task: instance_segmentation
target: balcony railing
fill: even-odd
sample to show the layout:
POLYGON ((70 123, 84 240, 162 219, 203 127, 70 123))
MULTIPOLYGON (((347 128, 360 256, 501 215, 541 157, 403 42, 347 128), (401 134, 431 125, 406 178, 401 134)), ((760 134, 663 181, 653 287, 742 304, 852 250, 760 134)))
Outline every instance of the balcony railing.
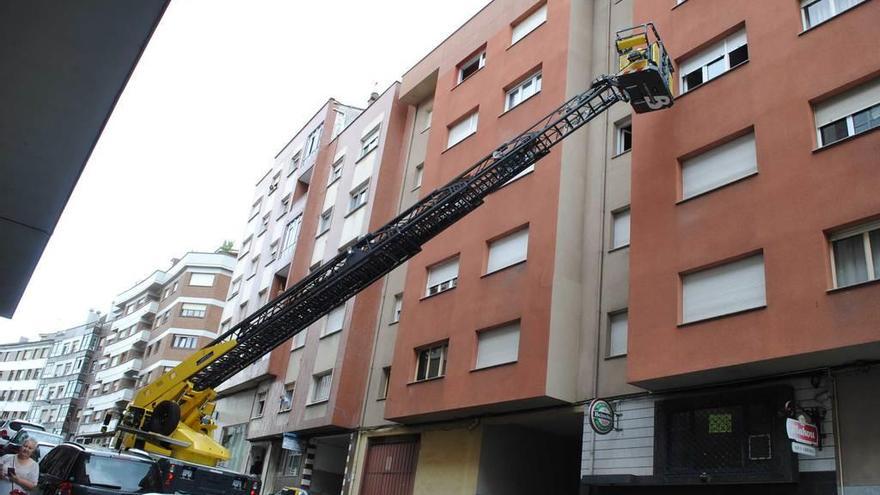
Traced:
POLYGON ((100 371, 95 374, 95 380, 104 383, 112 382, 127 376, 130 377, 136 377, 142 366, 142 359, 131 359, 131 360, 110 368, 100 371))
POLYGON ((125 338, 106 345, 104 349, 103 354, 107 356, 113 356, 118 355, 133 348, 140 347, 148 341, 150 332, 147 330, 141 330, 125 338))
POLYGON ((89 398, 86 407, 96 410, 100 410, 107 409, 111 407, 115 407, 117 403, 129 401, 133 398, 134 390, 130 388, 126 388, 105 395, 89 398))

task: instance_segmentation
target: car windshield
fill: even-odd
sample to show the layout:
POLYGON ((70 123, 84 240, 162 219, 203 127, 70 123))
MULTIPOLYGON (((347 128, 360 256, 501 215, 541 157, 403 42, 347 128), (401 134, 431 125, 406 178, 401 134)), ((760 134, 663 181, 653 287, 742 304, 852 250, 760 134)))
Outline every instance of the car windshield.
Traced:
POLYGON ((20 421, 12 421, 10 425, 11 428, 16 431, 24 428, 32 430, 39 430, 41 431, 45 429, 43 426, 35 424, 19 422, 20 421))
POLYGON ((148 492, 159 492, 161 483, 159 474, 154 463, 123 457, 112 457, 101 455, 84 454, 76 470, 76 476, 77 482, 87 485, 118 489, 123 491, 143 493, 148 492))
POLYGON ((63 436, 36 430, 22 429, 15 436, 12 441, 13 443, 22 444, 26 439, 31 438, 40 443, 43 443, 55 445, 59 444, 63 442, 63 436))

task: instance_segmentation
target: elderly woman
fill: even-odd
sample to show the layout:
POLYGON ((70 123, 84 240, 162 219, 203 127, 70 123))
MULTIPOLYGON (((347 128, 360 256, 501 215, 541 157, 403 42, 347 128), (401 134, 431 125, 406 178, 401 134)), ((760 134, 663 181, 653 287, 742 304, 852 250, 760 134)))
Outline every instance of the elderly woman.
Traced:
POLYGON ((17 454, 8 454, 0 457, 0 495, 26 495, 36 487, 39 475, 39 465, 31 457, 37 447, 37 441, 29 437, 22 444, 17 454))

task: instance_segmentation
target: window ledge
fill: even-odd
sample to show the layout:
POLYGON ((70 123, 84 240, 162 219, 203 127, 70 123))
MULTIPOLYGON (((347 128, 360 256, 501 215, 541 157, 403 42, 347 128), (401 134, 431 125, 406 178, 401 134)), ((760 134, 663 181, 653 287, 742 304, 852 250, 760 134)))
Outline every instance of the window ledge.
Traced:
MULTIPOLYGON (((452 91, 466 82, 472 79, 478 74, 485 68, 485 64, 479 68, 464 79, 457 83, 452 87, 450 91, 452 91)), ((460 72, 460 68, 456 67, 456 73, 460 72)))
POLYGON ((364 208, 367 204, 367 202, 365 202, 358 206, 354 209, 349 211, 345 214, 343 218, 347 218, 362 208, 364 208))
POLYGON ((252 274, 248 276, 247 276, 245 280, 250 280, 256 276, 256 273, 252 274))
POLYGON ((429 126, 424 128, 420 131, 420 134, 424 134, 424 133, 429 131, 432 128, 429 126))
POLYGON ((355 162, 355 165, 359 163, 371 154, 378 149, 378 146, 366 153, 360 156, 355 162))
POLYGON ((457 286, 442 291, 434 294, 426 295, 420 298, 420 302, 425 300, 428 299, 436 297, 449 292, 453 291, 457 286))
POLYGON ((316 239, 319 238, 325 234, 331 229, 329 227, 319 232, 315 237, 316 239))
POLYGON ((320 336, 319 339, 320 340, 336 335, 342 332, 342 329, 338 329, 320 336))
POLYGON ((400 320, 398 319, 399 320, 392 321, 388 323, 388 326, 395 325, 399 324, 400 320))
MULTIPOLYGON (((674 100, 678 100, 685 96, 694 92, 708 85, 713 82, 718 80, 733 72, 749 63, 750 59, 749 59, 729 69, 723 73, 716 77, 708 81, 702 83, 686 92, 680 94, 674 97, 674 100)), ((680 86, 681 82, 681 78, 677 82, 680 86)))
POLYGON ((332 185, 336 183, 341 179, 341 174, 340 176, 327 183, 326 188, 328 188, 332 185))
POLYGON ((283 409, 278 411, 277 414, 281 414, 288 413, 293 409, 283 409))
POLYGON ((454 149, 462 143, 467 141, 473 136, 477 133, 475 131, 470 134, 451 146, 447 147, 446 149, 441 152, 441 155, 445 153, 450 150, 454 149))
POLYGON ((328 403, 329 402, 329 398, 325 399, 308 402, 305 407, 309 407, 328 403))
POLYGON ((825 292, 828 294, 834 294, 851 290, 867 286, 875 285, 880 284, 880 279, 875 279, 848 285, 829 289, 825 292))
POLYGON ((471 373, 494 369, 511 365, 517 364, 519 360, 515 360, 506 362, 495 364, 478 368, 472 368, 469 372, 471 373))
POLYGON ((292 352, 303 349, 305 348, 305 344, 303 344, 292 348, 291 352, 292 352))
POLYGON ((742 177, 714 188, 700 193, 685 199, 678 200, 675 205, 680 205, 694 200, 705 196, 720 190, 754 177, 758 175, 757 171, 754 172, 742 177))
POLYGON ((677 9, 681 6, 687 3, 687 0, 685 0, 680 3, 676 3, 671 9, 673 11, 677 9))
POLYGON ((628 242, 627 244, 609 249, 607 252, 610 254, 615 252, 622 251, 629 248, 630 244, 628 242))
POLYGON ((857 4, 821 22, 803 30, 797 36, 802 36, 828 23, 833 20, 854 10, 863 5, 867 4, 872 0, 865 0, 857 4))
POLYGON ((611 158, 612 160, 628 154, 631 153, 632 149, 630 148, 614 155, 611 158))
POLYGON ((262 415, 258 415, 260 416, 253 416, 249 419, 253 420, 260 419, 264 416, 262 415))
POLYGON ((441 375, 436 377, 428 378, 421 380, 417 380, 411 381, 407 383, 408 386, 426 383, 436 381, 445 378, 445 375, 441 375))
POLYGON ((830 148, 834 147, 840 144, 845 143, 860 137, 870 134, 875 131, 880 130, 880 126, 878 126, 867 130, 847 137, 826 145, 813 149, 811 153, 818 153, 830 148))
POLYGON ((546 18, 544 21, 543 21, 530 31, 521 38, 515 42, 509 45, 505 50, 509 50, 516 46, 521 42, 527 38, 533 33, 537 31, 540 27, 544 26, 547 22, 546 18))
POLYGON ((378 402, 384 401, 388 398, 386 397, 380 397, 375 400, 378 402))
POLYGON ((627 357, 626 353, 622 354, 621 354, 610 356, 605 356, 604 359, 606 361, 610 361, 622 359, 627 357))
MULTIPOLYGON (((238 260, 240 260, 244 258, 250 251, 248 250, 238 255, 238 260)), ((168 298, 166 297, 167 298, 163 298, 163 300, 168 298)))
MULTIPOLYGON (((541 94, 541 90, 539 90, 518 103, 518 104, 504 111, 498 115, 498 118, 501 118, 518 108, 520 108, 522 105, 531 100, 536 96, 541 94)), ((505 103, 507 98, 507 94, 505 92, 505 103)), ((528 81, 527 79, 522 82, 528 81)), ((519 86, 514 86, 517 87, 519 86)))
POLYGON ((481 279, 486 278, 497 273, 505 271, 509 269, 525 263, 529 260, 524 259, 517 262, 503 267, 495 270, 491 272, 488 272, 480 276, 481 279))
POLYGON ((677 324, 677 328, 683 328, 698 325, 704 323, 726 318, 741 315, 747 313, 763 310, 767 308, 767 304, 760 306, 752 308, 745 309, 730 313, 715 316, 693 321, 682 323, 677 324))

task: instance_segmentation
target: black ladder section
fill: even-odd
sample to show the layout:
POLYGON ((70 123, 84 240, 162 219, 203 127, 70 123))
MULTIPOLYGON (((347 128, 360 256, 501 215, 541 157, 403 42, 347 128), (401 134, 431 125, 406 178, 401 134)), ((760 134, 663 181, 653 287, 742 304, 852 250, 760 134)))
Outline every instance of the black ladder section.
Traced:
POLYGON ((324 264, 234 327, 217 338, 211 345, 234 339, 238 345, 190 378, 196 390, 216 387, 298 333, 335 308, 418 253, 422 245, 480 205, 486 197, 548 153, 553 146, 619 101, 628 101, 627 95, 619 89, 615 77, 606 76, 595 81, 590 89, 571 99, 522 134, 504 144, 444 186, 439 188, 379 229, 366 235, 346 251, 324 264))

